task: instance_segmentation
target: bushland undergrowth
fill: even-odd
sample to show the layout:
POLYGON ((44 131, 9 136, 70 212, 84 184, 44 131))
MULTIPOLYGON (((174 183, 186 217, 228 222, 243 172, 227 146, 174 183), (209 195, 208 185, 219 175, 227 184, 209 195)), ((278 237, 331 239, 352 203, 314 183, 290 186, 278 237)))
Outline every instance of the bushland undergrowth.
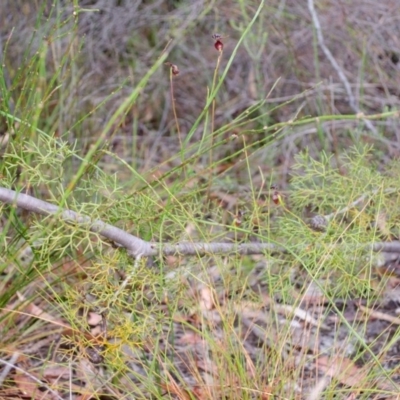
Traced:
MULTIPOLYGON (((361 399, 381 395, 394 396, 398 391, 396 369, 387 359, 400 334, 389 325, 384 337, 367 338, 368 318, 348 318, 346 304, 358 302, 367 311, 396 300, 400 204, 399 161, 385 158, 385 147, 390 140, 385 129, 398 119, 400 110, 383 108, 371 113, 324 112, 315 116, 298 112, 283 122, 272 117, 299 100, 321 93, 319 83, 270 107, 268 100, 279 86, 278 79, 265 90, 256 89, 256 99, 223 119, 226 91, 236 60, 244 46, 256 61, 263 57, 254 46, 268 41, 268 35, 261 30, 265 9, 262 1, 254 9, 239 1, 242 17, 230 21, 239 39, 215 35, 206 42, 213 52, 214 64, 212 78, 204 91, 203 108, 189 119, 178 95, 185 69, 176 63, 188 23, 151 52, 152 64, 133 79, 129 94, 125 84, 117 85, 97 103, 82 109, 77 90, 81 81, 81 48, 85 48, 85 39, 79 36, 81 20, 98 11, 84 9, 86 2, 55 2, 42 5, 18 70, 7 64, 8 43, 12 43, 13 32, 4 46, 0 79, 2 127, 0 185, 57 206, 49 215, 26 212, 30 207, 16 207, 16 202, 1 203, 0 363, 16 370, 11 374, 0 373, 0 387, 19 391, 30 377, 29 395, 34 395, 33 377, 56 396, 73 395, 151 398, 298 398, 330 398, 357 393, 361 399), (142 120, 137 108, 148 86, 154 86, 161 75, 168 85, 170 141, 159 147, 157 135, 137 135, 142 120), (155 255, 132 253, 90 223, 101 220, 157 247, 155 255), (280 146, 289 145, 303 148, 283 171, 287 160, 266 166, 280 146), (191 251, 163 251, 163 246, 185 244, 230 245, 229 252, 217 247, 191 251), (131 130, 131 157, 123 157, 127 124, 131 130), (85 222, 63 217, 62 210, 72 210, 85 222), (100 129, 93 117, 110 109, 100 129), (358 378, 351 381, 337 372, 345 370, 358 378), (321 345, 328 330, 333 331, 328 345, 321 345), (52 365, 66 368, 54 378, 52 365), (325 356, 336 369, 321 367, 325 356), (71 110, 80 117, 72 123, 67 116, 71 110), (252 252, 241 252, 240 245, 251 245, 252 252), (367 130, 366 120, 376 128, 374 134, 367 130), (335 133, 325 128, 336 123, 335 133), (94 136, 85 141, 85 131, 94 136), (304 143, 304 136, 315 137, 304 143), (321 392, 317 382, 325 383, 321 392), (116 105, 115 96, 123 98, 116 105)), ((208 5, 201 12, 199 18, 210 12, 208 5)), ((254 71, 260 81, 261 70, 254 71)))

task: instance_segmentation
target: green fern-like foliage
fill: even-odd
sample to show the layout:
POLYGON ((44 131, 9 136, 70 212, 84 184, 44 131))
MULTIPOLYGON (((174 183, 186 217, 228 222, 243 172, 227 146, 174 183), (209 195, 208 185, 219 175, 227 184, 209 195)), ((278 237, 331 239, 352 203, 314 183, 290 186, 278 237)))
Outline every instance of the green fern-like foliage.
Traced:
POLYGON ((396 168, 393 164, 386 173, 379 170, 373 161, 374 153, 370 146, 351 149, 338 160, 323 153, 319 160, 313 159, 305 152, 299 155, 294 167, 291 181, 292 189, 288 202, 290 211, 283 214, 280 219, 280 236, 287 249, 312 279, 329 279, 331 283, 328 287, 332 294, 341 297, 349 295, 356 296, 363 296, 371 289, 370 280, 373 274, 374 259, 370 247, 372 243, 395 238, 398 230, 396 221, 399 217, 399 184, 393 172, 396 168), (312 218, 316 216, 324 218, 326 223, 322 230, 312 229, 312 218))

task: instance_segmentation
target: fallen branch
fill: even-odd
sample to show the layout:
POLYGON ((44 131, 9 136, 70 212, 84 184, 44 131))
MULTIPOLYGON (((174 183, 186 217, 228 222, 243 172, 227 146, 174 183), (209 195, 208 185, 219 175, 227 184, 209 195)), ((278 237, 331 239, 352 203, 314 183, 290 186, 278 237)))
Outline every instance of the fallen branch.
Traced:
MULTIPOLYGON (((136 258, 160 255, 172 255, 201 256, 213 254, 231 254, 248 255, 263 254, 266 252, 283 253, 287 251, 284 247, 270 243, 205 243, 183 242, 174 244, 168 243, 158 243, 145 241, 121 229, 106 223, 100 220, 92 220, 87 216, 83 216, 71 210, 64 210, 57 206, 22 193, 18 193, 12 190, 0 187, 0 201, 9 204, 13 204, 22 209, 38 214, 47 216, 52 215, 60 218, 65 222, 77 224, 114 242, 126 249, 130 255, 136 258)), ((379 242, 363 245, 366 250, 375 252, 400 253, 400 241, 393 241, 391 242, 379 242)))
POLYGON ((262 254, 268 251, 285 252, 283 248, 277 245, 269 243, 202 243, 184 242, 174 244, 147 242, 116 227, 108 224, 100 220, 92 220, 87 216, 83 216, 71 210, 64 210, 57 206, 22 193, 18 193, 12 190, 5 188, 0 188, 0 201, 10 204, 14 204, 18 207, 34 213, 47 216, 52 215, 58 217, 67 222, 77 224, 114 242, 127 249, 128 253, 135 257, 143 257, 161 255, 193 255, 202 256, 208 254, 239 254, 243 255, 262 254))
MULTIPOLYGON (((334 218, 341 214, 345 214, 355 207, 362 203, 369 198, 371 199, 375 197, 382 189, 376 189, 369 194, 364 194, 354 201, 347 206, 330 214, 326 215, 316 215, 310 219, 310 226, 314 229, 318 231, 326 231, 329 222, 334 218)), ((397 192, 399 190, 390 188, 384 190, 384 193, 389 194, 397 192)))

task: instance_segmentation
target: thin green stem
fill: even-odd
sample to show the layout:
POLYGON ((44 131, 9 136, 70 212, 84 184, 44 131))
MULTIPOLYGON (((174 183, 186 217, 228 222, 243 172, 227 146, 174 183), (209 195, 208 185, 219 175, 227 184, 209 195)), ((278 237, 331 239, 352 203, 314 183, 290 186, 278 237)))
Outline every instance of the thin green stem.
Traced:
MULTIPOLYGON (((207 193, 207 198, 209 198, 210 192, 212 185, 214 169, 212 168, 213 162, 213 148, 214 140, 215 118, 216 100, 215 96, 212 103, 211 114, 211 133, 210 131, 211 143, 209 157, 210 173, 208 186, 207 193)), ((223 53, 223 49, 220 49, 218 57, 216 66, 214 72, 212 87, 211 93, 213 93, 215 89, 218 73, 223 53)))

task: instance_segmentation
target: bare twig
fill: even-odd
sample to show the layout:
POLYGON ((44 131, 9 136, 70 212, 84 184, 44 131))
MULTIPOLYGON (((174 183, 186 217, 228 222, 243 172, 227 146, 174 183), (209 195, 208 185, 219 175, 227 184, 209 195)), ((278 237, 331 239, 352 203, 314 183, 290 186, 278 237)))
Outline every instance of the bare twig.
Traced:
POLYGON ((20 353, 18 352, 14 352, 11 358, 7 364, 5 364, 5 366, 0 376, 0 387, 2 387, 4 381, 7 377, 11 370, 14 368, 17 361, 20 355, 20 353))
POLYGON ((391 323, 396 325, 400 325, 400 318, 392 316, 389 314, 376 310, 366 307, 359 303, 357 306, 360 310, 364 312, 369 318, 373 319, 377 319, 390 322, 391 323))
MULTIPOLYGON (((9 189, 0 187, 0 201, 10 204, 14 204, 19 207, 28 211, 47 216, 54 215, 69 223, 74 223, 87 228, 91 231, 99 234, 105 238, 114 242, 127 249, 128 254, 139 259, 142 257, 161 255, 171 255, 202 256, 212 254, 236 254, 245 255, 262 254, 266 252, 283 253, 288 252, 284 247, 271 243, 232 243, 218 242, 207 243, 183 242, 174 244, 168 243, 163 243, 147 242, 116 227, 99 220, 92 221, 89 217, 80 215, 72 210, 64 210, 55 205, 46 202, 25 194, 16 192, 9 189)), ((394 241, 392 242, 378 242, 366 244, 362 244, 367 250, 377 252, 391 252, 400 253, 400 241, 394 241)), ((359 199, 353 203, 359 203, 359 199)))
POLYGON ((397 253, 400 253, 400 241, 394 241, 390 242, 377 242, 372 244, 372 250, 375 252, 397 253))
POLYGON ((15 204, 19 207, 28 211, 43 215, 53 215, 58 216, 63 220, 70 223, 75 223, 86 227, 93 232, 98 233, 106 238, 119 244, 128 250, 129 253, 134 256, 143 255, 151 255, 157 252, 153 252, 152 244, 144 241, 114 226, 107 224, 100 220, 92 221, 89 217, 80 215, 74 211, 68 210, 63 210, 57 206, 35 198, 31 196, 22 193, 18 193, 12 190, 4 188, 0 188, 0 200, 6 203, 15 204))
POLYGON ((34 381, 41 387, 43 387, 53 395, 57 399, 63 400, 63 398, 55 391, 48 386, 42 381, 29 373, 23 369, 9 362, 2 359, 0 359, 0 364, 4 364, 5 365, 11 369, 14 369, 27 376, 34 381))
MULTIPOLYGON (((372 193, 368 194, 364 194, 354 201, 347 206, 337 211, 325 216, 325 218, 329 221, 338 215, 347 213, 349 211, 358 205, 362 203, 369 197, 371 198, 377 194, 382 189, 375 189, 372 193)), ((394 191, 391 189, 386 192, 391 193, 394 191)))
MULTIPOLYGON (((327 58, 337 73, 346 91, 348 98, 349 104, 353 111, 361 115, 362 117, 362 112, 358 106, 352 91, 351 86, 345 74, 339 65, 329 49, 325 44, 321 26, 319 20, 314 4, 314 0, 308 0, 308 5, 309 11, 311 15, 313 24, 316 32, 318 43, 327 58)), ((370 120, 364 119, 363 120, 368 129, 375 134, 378 134, 377 130, 370 120)))
POLYGON ((18 207, 28 211, 43 215, 53 215, 69 223, 74 223, 84 227, 126 248, 129 254, 135 257, 143 256, 170 255, 178 255, 176 254, 202 256, 208 254, 240 254, 244 255, 257 254, 261 254, 267 251, 285 252, 283 248, 274 244, 268 243, 200 243, 187 242, 174 244, 147 242, 116 227, 99 220, 92 221, 89 217, 80 215, 72 210, 63 210, 57 206, 35 198, 29 195, 21 193, 5 188, 0 188, 0 201, 10 204, 14 204, 18 207))
MULTIPOLYGON (((327 215, 317 215, 311 219, 311 224, 313 227, 317 227, 324 231, 331 220, 341 214, 345 214, 355 207, 364 202, 367 198, 372 198, 378 194, 382 189, 376 189, 368 194, 364 194, 348 205, 339 210, 327 215)), ((388 194, 395 193, 398 189, 389 188, 384 190, 384 193, 388 194)))

